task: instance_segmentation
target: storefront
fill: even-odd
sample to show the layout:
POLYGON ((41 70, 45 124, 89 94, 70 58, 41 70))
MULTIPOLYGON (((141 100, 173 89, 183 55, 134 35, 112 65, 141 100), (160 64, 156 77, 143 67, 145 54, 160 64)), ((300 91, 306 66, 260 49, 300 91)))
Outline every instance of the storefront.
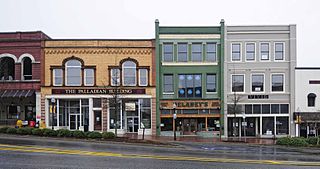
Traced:
POLYGON ((318 137, 320 133, 320 113, 318 112, 295 112, 294 115, 294 121, 296 125, 297 131, 297 136, 304 137, 318 137))
POLYGON ((161 120, 161 135, 166 136, 171 136, 173 132, 173 127, 175 126, 175 130, 178 135, 194 135, 210 137, 220 134, 220 102, 217 100, 162 100, 160 104, 161 116, 160 114, 161 120), (176 116, 175 125, 173 124, 174 120, 174 116, 176 116))

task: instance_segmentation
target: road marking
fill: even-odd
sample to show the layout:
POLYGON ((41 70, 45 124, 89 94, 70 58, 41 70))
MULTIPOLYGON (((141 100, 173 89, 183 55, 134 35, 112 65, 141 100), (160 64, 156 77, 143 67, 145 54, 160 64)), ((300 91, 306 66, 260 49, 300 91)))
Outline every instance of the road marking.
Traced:
POLYGON ((31 146, 27 145, 27 146, 0 144, 0 150, 5 151, 16 151, 20 152, 41 153, 59 154, 70 155, 76 155, 95 156, 110 157, 133 158, 155 159, 159 160, 182 161, 208 162, 234 163, 257 164, 285 165, 306 166, 320 166, 320 162, 313 162, 291 161, 269 160, 250 160, 240 159, 218 158, 195 157, 187 156, 161 156, 157 155, 139 154, 126 154, 107 152, 100 152, 88 151, 72 149, 62 149, 45 147, 31 146))

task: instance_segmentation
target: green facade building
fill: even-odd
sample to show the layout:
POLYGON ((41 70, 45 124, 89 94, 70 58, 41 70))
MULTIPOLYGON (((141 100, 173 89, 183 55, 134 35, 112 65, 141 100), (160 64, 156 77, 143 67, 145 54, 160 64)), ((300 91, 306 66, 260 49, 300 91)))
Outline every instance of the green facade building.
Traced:
POLYGON ((160 26, 157 19, 155 23, 156 43, 156 72, 157 80, 156 84, 157 94, 157 135, 166 136, 173 136, 174 127, 177 135, 195 135, 209 137, 222 135, 223 131, 223 104, 224 96, 223 92, 224 82, 223 78, 224 44, 224 21, 221 19, 220 26, 190 27, 160 26))

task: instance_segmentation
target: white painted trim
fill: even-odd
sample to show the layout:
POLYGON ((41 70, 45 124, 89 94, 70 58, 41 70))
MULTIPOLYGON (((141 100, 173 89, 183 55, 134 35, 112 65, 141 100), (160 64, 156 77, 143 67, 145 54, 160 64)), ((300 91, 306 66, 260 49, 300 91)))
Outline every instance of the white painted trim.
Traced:
POLYGON ((162 39, 218 39, 220 38, 220 34, 178 34, 180 35, 174 34, 163 34, 159 35, 159 38, 162 39))
POLYGON ((271 58, 271 53, 270 48, 271 50, 270 42, 259 42, 259 49, 258 47, 259 51, 259 61, 264 62, 270 62, 271 58), (264 43, 268 44, 268 59, 262 59, 261 50, 261 44, 265 44, 264 43))
POLYGON ((242 62, 242 43, 240 42, 233 42, 231 43, 230 52, 230 57, 231 55, 230 59, 230 60, 232 63, 237 62, 242 62), (232 51, 233 52, 232 48, 233 50, 233 45, 235 44, 239 44, 240 45, 239 49, 240 47, 240 60, 233 60, 233 56, 232 55, 233 55, 232 51))
POLYGON ((276 62, 283 62, 287 59, 284 58, 286 57, 285 52, 285 42, 283 42, 275 41, 273 45, 274 45, 273 56, 274 56, 273 60, 276 62), (277 43, 283 44, 283 59, 281 60, 277 60, 275 59, 276 55, 275 52, 276 54, 276 44, 279 44, 277 43))
MULTIPOLYGON (((45 98, 48 99, 54 98, 59 99, 80 99, 101 98, 113 98, 113 96, 111 95, 70 95, 64 94, 66 95, 46 95, 45 98)), ((119 98, 152 98, 152 95, 119 95, 119 98)))
POLYGON ((243 81, 244 79, 243 83, 244 85, 243 90, 244 88, 243 92, 237 92, 239 91, 235 92, 239 94, 244 94, 246 92, 245 87, 246 89, 245 78, 245 74, 230 74, 230 84, 231 82, 230 87, 231 85, 230 91, 232 94, 236 93, 232 91, 233 84, 232 86, 233 82, 232 76, 235 75, 242 75, 243 77, 243 81))
POLYGON ((289 29, 288 31, 229 31, 231 30, 227 31, 227 34, 288 34, 290 33, 289 29))
POLYGON ((13 59, 15 63, 19 63, 17 61, 17 57, 15 55, 7 53, 2 53, 4 54, 0 54, 0 58, 7 57, 8 57, 13 59))
MULTIPOLYGON (((289 114, 247 114, 244 116, 248 117, 288 117, 291 115, 289 114)), ((236 117, 238 117, 242 118, 243 116, 242 114, 236 114, 236 117)), ((227 114, 227 117, 234 117, 234 114, 227 114)))
POLYGON ((256 42, 245 42, 245 61, 248 62, 255 62, 257 59, 256 60, 257 56, 257 47, 256 42), (254 44, 254 59, 252 60, 247 60, 247 44, 254 44))
POLYGON ((273 72, 271 73, 270 74, 270 93, 285 93, 286 89, 285 91, 285 83, 286 85, 285 81, 286 81, 285 77, 285 73, 279 73, 273 72), (283 91, 272 91, 272 75, 283 75, 283 91))
POLYGON ((22 63, 23 59, 26 57, 30 58, 33 64, 34 63, 36 62, 34 58, 31 54, 27 53, 23 53, 25 54, 20 55, 19 60, 18 58, 17 63, 22 63))
POLYGON ((258 94, 265 93, 266 89, 266 87, 265 83, 266 85, 265 80, 265 73, 251 73, 250 78, 250 93, 254 94, 258 94), (252 76, 254 75, 263 75, 263 91, 253 91, 252 88, 252 76))
POLYGON ((218 63, 216 62, 162 62, 162 65, 165 66, 204 66, 211 65, 215 66, 213 65, 218 65, 218 63))

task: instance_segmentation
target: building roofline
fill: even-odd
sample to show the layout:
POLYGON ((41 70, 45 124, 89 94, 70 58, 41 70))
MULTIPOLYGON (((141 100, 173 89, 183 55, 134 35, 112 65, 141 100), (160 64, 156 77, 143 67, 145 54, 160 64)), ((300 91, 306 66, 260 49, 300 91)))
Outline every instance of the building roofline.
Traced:
POLYGON ((108 39, 100 38, 102 39, 94 38, 95 39, 87 38, 89 39, 81 38, 78 39, 74 38, 69 38, 71 39, 66 38, 63 38, 59 39, 47 39, 44 41, 150 41, 155 40, 154 38, 146 39, 108 39))
POLYGON ((315 70, 319 69, 320 71, 320 67, 297 67, 294 69, 299 70, 311 70, 315 69, 315 70))

